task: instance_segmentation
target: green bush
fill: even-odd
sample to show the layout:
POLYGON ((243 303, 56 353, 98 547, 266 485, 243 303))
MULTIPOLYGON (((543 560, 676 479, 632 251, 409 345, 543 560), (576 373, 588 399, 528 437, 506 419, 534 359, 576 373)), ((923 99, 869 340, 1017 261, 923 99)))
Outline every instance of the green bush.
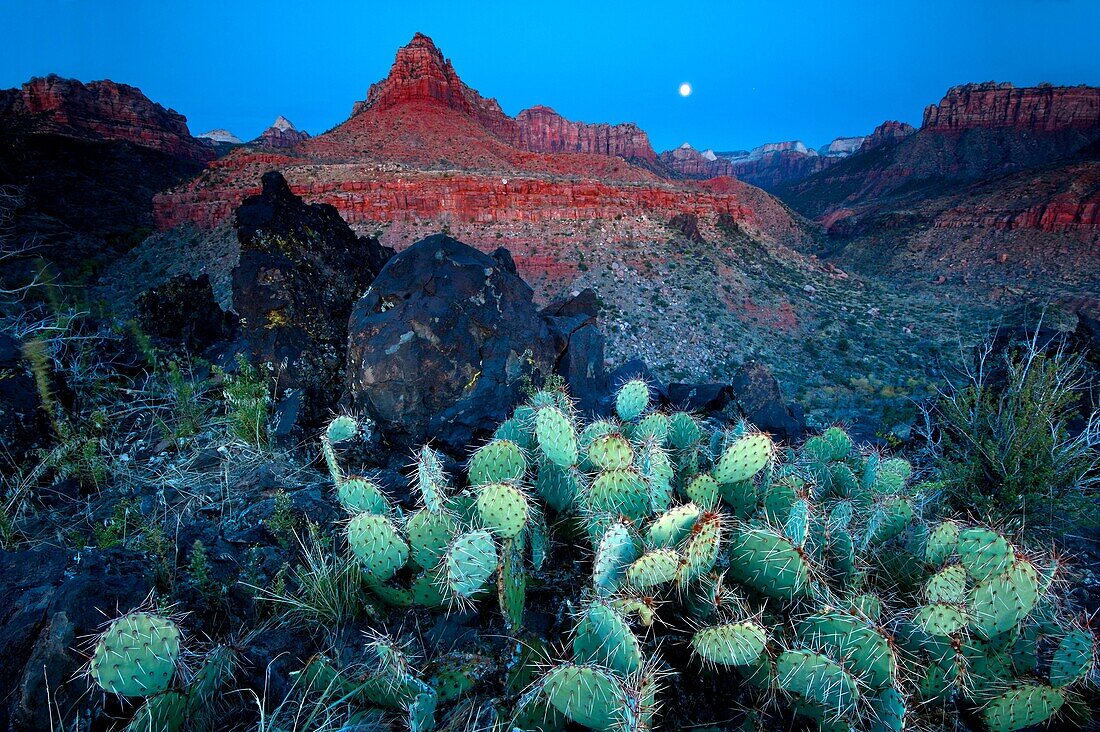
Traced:
POLYGON ((1087 512, 1091 494, 1100 482, 1100 419, 1095 412, 1083 429, 1071 432, 1071 423, 1079 417, 1081 399, 1086 386, 1080 357, 1058 352, 1050 355, 1031 345, 995 358, 987 351, 965 380, 942 393, 926 414, 930 448, 943 483, 945 502, 955 511, 974 514, 1011 529, 1040 535, 1091 519, 1087 512))

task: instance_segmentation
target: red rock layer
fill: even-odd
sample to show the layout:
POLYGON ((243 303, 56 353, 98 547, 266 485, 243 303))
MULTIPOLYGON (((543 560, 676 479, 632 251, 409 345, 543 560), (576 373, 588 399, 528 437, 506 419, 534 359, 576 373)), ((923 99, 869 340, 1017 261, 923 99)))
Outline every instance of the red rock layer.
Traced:
MULTIPOLYGON (((304 178, 309 169, 285 168, 293 192, 309 201, 333 204, 348 223, 419 221, 439 220, 496 224, 553 222, 562 220, 585 221, 643 215, 665 220, 678 213, 705 215, 727 214, 753 231, 782 229, 789 221, 778 204, 750 186, 728 179, 698 182, 688 187, 619 184, 596 181, 568 181, 525 178, 507 180, 485 175, 344 170, 348 179, 312 182, 304 178)), ((156 224, 161 230, 189 221, 209 229, 229 216, 244 198, 259 191, 259 184, 232 189, 198 188, 162 194, 155 199, 156 224)))
POLYGON ((150 100, 134 87, 109 81, 82 82, 52 75, 32 79, 20 88, 0 91, 0 118, 25 118, 36 130, 89 138, 127 141, 137 145, 191 160, 204 161, 214 158, 214 152, 201 141, 190 135, 185 117, 150 100))
POLYGON ((928 106, 925 111, 921 129, 943 131, 982 128, 1012 128, 1040 132, 1051 132, 1073 129, 1086 129, 1100 124, 1100 88, 1087 86, 1061 87, 1046 85, 1016 89, 1012 84, 987 82, 982 84, 969 84, 952 88, 938 104, 928 106))

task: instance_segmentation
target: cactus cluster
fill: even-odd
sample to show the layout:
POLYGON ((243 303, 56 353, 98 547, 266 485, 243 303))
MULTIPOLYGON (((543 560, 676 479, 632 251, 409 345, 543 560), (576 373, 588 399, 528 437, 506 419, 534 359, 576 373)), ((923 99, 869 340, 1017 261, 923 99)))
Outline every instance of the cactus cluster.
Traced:
MULTIPOLYGON (((618 390, 614 416, 582 424, 565 393, 539 391, 471 455, 465 484, 445 474, 440 457, 426 446, 418 455, 413 480, 420 504, 406 514, 370 479, 343 475, 332 445, 355 432, 354 421, 338 417, 321 438, 338 496, 351 515, 346 537, 370 587, 387 603, 433 607, 473 603, 494 593, 510 632, 522 633, 527 576, 541 570, 549 542, 545 511, 569 542, 584 544, 591 557, 584 591, 577 603, 569 656, 540 666, 518 698, 510 723, 515 730, 559 730, 572 723, 595 729, 652 729, 668 664, 659 648, 666 641, 687 645, 695 662, 681 673, 739 674, 766 706, 773 700, 824 730, 904 730, 960 713, 970 714, 994 732, 1008 732, 1054 718, 1094 669, 1095 639, 1064 617, 1057 593, 1060 568, 1055 560, 1030 552, 991 528, 925 517, 930 486, 913 482, 909 462, 858 449, 847 433, 835 426, 793 450, 746 425, 710 430, 691 414, 656 411, 645 382, 633 379, 618 390)), ((425 729, 439 694, 405 671, 388 673, 389 705, 407 709, 412 729, 425 729)))

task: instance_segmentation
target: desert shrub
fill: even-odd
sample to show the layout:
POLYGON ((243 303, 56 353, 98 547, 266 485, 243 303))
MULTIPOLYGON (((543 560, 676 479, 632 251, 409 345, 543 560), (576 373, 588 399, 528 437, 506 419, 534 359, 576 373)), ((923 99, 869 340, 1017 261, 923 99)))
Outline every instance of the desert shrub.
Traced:
POLYGON ((271 396, 268 382, 260 371, 242 355, 238 355, 238 369, 236 374, 221 373, 224 379, 224 393, 230 433, 234 436, 257 448, 263 448, 268 445, 270 433, 271 411, 271 396))
POLYGON ((1100 414, 1082 418, 1080 406, 1087 384, 1083 374, 1081 357, 1060 351, 1046 353, 1034 343, 996 356, 987 348, 963 381, 944 390, 926 413, 926 434, 935 465, 939 469, 946 502, 951 510, 979 515, 1013 529, 1042 534, 1091 519, 1086 509, 1100 480, 1100 414))

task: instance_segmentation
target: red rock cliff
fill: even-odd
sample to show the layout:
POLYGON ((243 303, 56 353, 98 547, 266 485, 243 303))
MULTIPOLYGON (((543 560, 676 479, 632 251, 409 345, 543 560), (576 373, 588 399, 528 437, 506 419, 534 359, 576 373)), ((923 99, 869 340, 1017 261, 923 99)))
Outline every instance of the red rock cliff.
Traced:
POLYGON ((1013 128, 1039 132, 1053 132, 1071 129, 1085 129, 1100 125, 1100 88, 1087 86, 1061 87, 1042 85, 1036 87, 1018 88, 1009 83, 982 83, 952 87, 938 104, 929 105, 925 110, 921 129, 943 131, 982 128, 1013 128))
POLYGON ((137 88, 109 81, 82 82, 52 75, 32 79, 20 88, 0 91, 0 117, 23 117, 37 130, 82 137, 124 141, 199 162, 214 158, 213 151, 189 133, 185 117, 150 100, 137 88))

